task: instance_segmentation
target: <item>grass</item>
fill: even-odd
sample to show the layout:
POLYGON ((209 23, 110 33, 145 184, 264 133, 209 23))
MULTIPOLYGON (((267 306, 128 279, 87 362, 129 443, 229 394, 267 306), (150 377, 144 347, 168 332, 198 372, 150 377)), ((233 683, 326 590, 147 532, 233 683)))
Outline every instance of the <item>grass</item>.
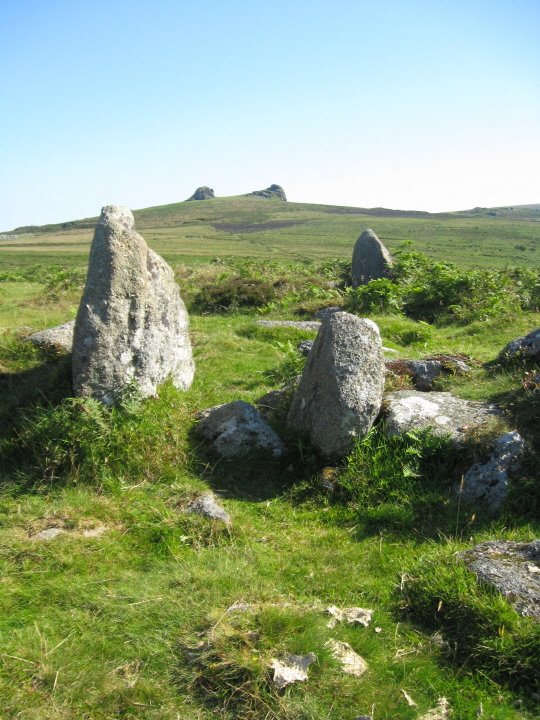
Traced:
MULTIPOLYGON (((540 267, 540 225, 537 211, 513 211, 490 216, 486 212, 436 214, 355 208, 288 202, 270 202, 240 196, 196 202, 184 202, 134 211, 136 225, 150 246, 172 264, 204 262, 216 257, 258 258, 267 260, 285 259, 291 262, 320 261, 337 257, 350 259, 355 241, 365 228, 372 228, 389 249, 397 247, 404 241, 413 240, 417 248, 436 260, 446 260, 477 267, 502 267, 508 263, 536 267, 540 267)), ((86 265, 95 218, 52 226, 23 229, 35 233, 29 237, 0 241, 0 266, 7 269, 36 263, 49 264, 86 265)))
MULTIPOLYGON (((538 626, 524 621, 452 561, 452 553, 489 538, 528 540, 539 534, 538 391, 529 379, 539 366, 529 361, 498 362, 497 353, 506 342, 540 325, 540 313, 511 310, 489 320, 440 325, 419 322, 398 313, 371 316, 379 325, 384 344, 406 357, 459 352, 470 356, 471 375, 446 377, 437 387, 468 398, 496 400, 507 408, 506 421, 530 440, 530 455, 499 517, 457 503, 449 489, 475 455, 489 451, 490 436, 475 439, 458 455, 443 440, 428 435, 386 439, 377 428, 341 463, 332 467, 312 452, 306 439, 275 426, 291 448, 285 457, 273 460, 254 454, 238 462, 212 457, 192 432, 198 410, 237 398, 251 402, 301 371, 303 362, 294 345, 316 334, 288 328, 264 328, 252 322, 260 317, 298 319, 336 301, 345 268, 319 262, 316 268, 264 263, 259 269, 213 263, 178 268, 177 276, 191 308, 192 334, 197 371, 192 389, 182 394, 166 383, 155 398, 141 402, 130 396, 111 411, 89 401, 71 400, 69 356, 50 356, 22 342, 16 328, 27 324, 39 328, 71 319, 81 290, 22 280, 0 283, 2 306, 0 425, 0 608, 0 692, 3 718, 98 720, 132 718, 153 720, 202 719, 350 720, 364 713, 379 719, 418 718, 446 696, 459 720, 476 719, 479 706, 489 719, 536 717, 538 626), (217 314, 196 306, 198 288, 250 274, 274 287, 273 300, 258 309, 230 308, 217 314), (277 692, 271 681, 271 659, 310 652, 318 655, 306 681, 277 692), (210 487, 233 518, 231 529, 185 512, 187 502, 210 487), (324 644, 331 637, 348 643, 368 662, 369 671, 362 679, 343 674, 324 644), (371 626, 345 625, 327 628, 329 606, 373 608, 371 626), (63 531, 49 541, 37 535, 48 527, 63 531), (429 640, 438 631, 448 647, 429 640), (418 704, 410 707, 403 692, 418 704), (249 606, 230 610, 235 602, 249 606)), ((266 222, 264 205, 257 220, 266 222)))

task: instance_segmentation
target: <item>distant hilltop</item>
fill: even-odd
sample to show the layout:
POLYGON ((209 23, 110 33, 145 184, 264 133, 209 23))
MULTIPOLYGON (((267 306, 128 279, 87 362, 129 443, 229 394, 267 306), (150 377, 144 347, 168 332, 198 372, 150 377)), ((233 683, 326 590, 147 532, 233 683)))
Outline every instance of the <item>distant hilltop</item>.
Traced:
MULTIPOLYGON (((271 184, 267 189, 254 191, 250 193, 245 194, 245 197, 255 197, 265 199, 278 199, 286 202, 287 200, 285 192, 281 186, 276 184, 271 184)), ((200 186, 187 201, 200 201, 215 198, 214 190, 207 186, 200 186)))

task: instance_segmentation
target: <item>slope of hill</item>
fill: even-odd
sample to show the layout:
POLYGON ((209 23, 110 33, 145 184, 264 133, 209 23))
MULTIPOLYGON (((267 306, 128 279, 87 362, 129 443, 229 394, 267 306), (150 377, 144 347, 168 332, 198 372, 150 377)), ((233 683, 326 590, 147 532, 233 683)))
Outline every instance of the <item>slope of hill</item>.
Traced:
MULTIPOLYGON (((253 197, 238 196, 194 202, 183 202, 134 211, 138 229, 149 244, 170 263, 203 261, 216 256, 236 256, 307 261, 350 256, 356 238, 365 228, 372 228, 389 248, 396 247, 404 241, 412 240, 417 248, 432 257, 477 266, 501 266, 507 263, 540 266, 540 221, 517 211, 510 216, 475 211, 431 214, 426 212, 358 208, 265 200, 253 197)), ((0 242, 0 265, 3 269, 36 263, 78 265, 86 263, 96 217, 54 225, 18 228, 13 234, 32 233, 24 237, 8 238, 0 242)))

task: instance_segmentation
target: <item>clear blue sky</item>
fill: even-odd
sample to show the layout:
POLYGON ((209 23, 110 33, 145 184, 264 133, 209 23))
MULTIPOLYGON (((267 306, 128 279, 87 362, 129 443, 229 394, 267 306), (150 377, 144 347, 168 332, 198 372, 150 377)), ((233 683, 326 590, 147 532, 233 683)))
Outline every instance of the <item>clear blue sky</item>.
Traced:
POLYGON ((0 153, 0 230, 96 215, 104 204, 124 204, 134 209, 184 200, 201 184, 212 186, 218 196, 238 194, 280 183, 290 200, 437 211, 486 206, 540 202, 540 0, 369 0, 269 0, 265 2, 196 0, 3 0, 0 6, 0 153))

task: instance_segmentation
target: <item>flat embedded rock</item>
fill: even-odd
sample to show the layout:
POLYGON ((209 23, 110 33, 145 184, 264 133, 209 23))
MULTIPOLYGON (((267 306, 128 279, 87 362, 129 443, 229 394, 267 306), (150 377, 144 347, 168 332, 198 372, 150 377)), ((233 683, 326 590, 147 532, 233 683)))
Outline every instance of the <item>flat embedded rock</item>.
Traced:
POLYGON ((280 689, 295 682, 308 680, 307 670, 312 663, 316 662, 317 656, 313 653, 301 656, 292 654, 281 660, 273 659, 270 666, 274 669, 273 681, 277 688, 280 689))
POLYGON ((354 287, 368 284, 371 280, 391 277, 391 269, 393 262, 389 252, 373 231, 374 230, 368 229, 361 234, 356 242, 353 252, 352 263, 352 283, 354 287))
POLYGON ((197 415, 198 422, 196 432, 210 443, 210 447, 217 453, 224 457, 240 457, 254 450, 266 451, 276 458, 287 450, 284 444, 253 405, 243 401, 235 401, 222 405, 213 407, 203 411, 197 415))
POLYGON ((451 373, 459 374, 470 372, 471 369, 461 358, 448 355, 441 355, 436 357, 426 358, 418 360, 405 360, 387 361, 386 366, 387 370, 395 374, 406 374, 410 376, 417 390, 427 391, 431 391, 434 383, 442 374, 451 373))
POLYGON ((53 350, 59 352, 65 352, 70 353, 72 350, 75 319, 64 324, 48 329, 34 333, 25 338, 22 342, 29 342, 38 347, 53 350))
POLYGON ((431 392, 427 398, 424 392, 413 390, 405 390, 387 394, 384 399, 384 407, 386 430, 388 436, 403 434, 410 431, 431 428, 436 435, 450 435, 455 443, 459 443, 463 441, 468 430, 500 415, 500 409, 489 403, 465 400, 458 398, 447 392, 431 392))
POLYGON ((134 387, 142 397, 154 395, 158 386, 170 377, 175 387, 185 390, 191 386, 194 370, 189 333, 189 318, 171 269, 163 259, 147 246, 143 238, 135 232, 133 215, 127 207, 107 206, 102 209, 92 244, 87 278, 75 324, 73 343, 73 383, 76 396, 91 397, 111 406, 127 387, 134 387))
POLYGON ((341 665, 344 673, 360 677, 366 673, 368 669, 368 665, 364 659, 354 651, 352 647, 348 643, 339 641, 334 639, 330 639, 325 643, 325 647, 328 648, 332 655, 341 665))
POLYGON ((202 496, 190 502, 186 507, 186 511, 222 521, 227 525, 231 524, 231 519, 229 515, 217 502, 215 496, 211 493, 207 493, 202 496))
POLYGON ((465 564, 469 570, 475 573, 479 582, 491 586, 503 595, 512 605, 516 611, 525 617, 540 618, 540 538, 528 543, 521 543, 513 541, 496 540, 483 542, 469 550, 456 553, 456 558, 465 564))
POLYGON ((497 438, 494 442, 494 452, 487 463, 476 463, 468 470, 463 479, 462 487, 456 489, 466 500, 480 505, 492 513, 499 510, 508 492, 509 480, 509 472, 517 471, 525 448, 525 443, 522 437, 514 431, 497 438))
POLYGON ((274 327, 291 327, 303 330, 317 332, 321 326, 321 322, 315 321, 296 321, 264 320, 255 321, 255 324, 265 327, 273 328, 274 327))
POLYGON ((499 355, 503 358, 509 358, 517 356, 521 356, 529 358, 540 357, 540 328, 537 328, 525 336, 512 341, 506 345, 499 355))
POLYGON ((384 366, 379 328, 372 321, 344 312, 329 314, 324 320, 310 352, 287 418, 287 426, 308 433, 316 450, 328 457, 341 458, 350 452, 356 438, 362 437, 369 431, 379 412, 384 388, 384 366))

